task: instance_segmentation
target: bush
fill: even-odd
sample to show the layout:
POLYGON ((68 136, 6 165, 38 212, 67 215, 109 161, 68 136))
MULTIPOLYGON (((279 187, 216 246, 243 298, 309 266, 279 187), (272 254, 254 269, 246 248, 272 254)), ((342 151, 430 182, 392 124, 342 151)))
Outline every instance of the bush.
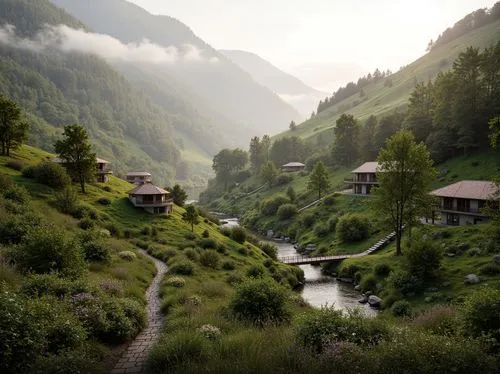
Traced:
POLYGON ((238 253, 244 256, 248 256, 249 255, 249 251, 246 247, 242 246, 238 248, 238 253))
POLYGON ((111 201, 110 199, 105 197, 102 197, 97 200, 97 201, 100 205, 107 206, 111 205, 111 201))
POLYGON ((265 269, 261 266, 257 265, 254 265, 249 268, 246 273, 247 276, 253 278, 258 278, 262 277, 265 273, 265 269))
POLYGON ((490 264, 486 264, 480 267, 479 272, 484 275, 493 276, 499 274, 500 274, 500 266, 496 264, 492 263, 488 263, 490 264))
POLYGON ((297 208, 295 204, 283 204, 278 208, 277 215, 280 220, 287 220, 293 218, 297 213, 297 208))
POLYGON ((213 269, 217 269, 219 264, 220 260, 219 254, 215 251, 211 250, 207 250, 209 251, 204 251, 200 256, 200 264, 203 266, 208 267, 213 269))
POLYGON ((5 191, 3 193, 5 199, 13 201, 16 203, 21 204, 25 204, 29 202, 30 201, 30 197, 29 193, 24 187, 20 186, 14 184, 14 185, 9 188, 5 191))
POLYGON ((118 255, 121 259, 126 261, 131 262, 137 259, 137 255, 134 252, 130 251, 122 251, 118 253, 118 255))
POLYGON ((12 179, 8 175, 0 174, 0 191, 5 191, 11 188, 15 185, 12 179))
POLYGON ((83 217, 79 222, 79 227, 84 230, 89 230, 94 228, 95 227, 95 223, 92 219, 88 217, 83 217))
POLYGON ((24 163, 22 161, 18 160, 10 160, 6 162, 5 166, 7 166, 7 167, 17 171, 22 171, 24 167, 24 163))
POLYGON ((378 343, 388 336, 390 331, 384 321, 378 319, 365 317, 357 311, 351 311, 348 315, 344 315, 342 311, 336 310, 332 307, 322 307, 321 309, 308 312, 299 317, 297 329, 297 338, 303 345, 312 349, 317 352, 321 352, 327 344, 334 342, 349 342, 362 345, 374 345, 378 343))
POLYGON ((391 307, 391 312, 393 316, 399 317, 410 316, 411 314, 411 306, 409 302, 405 300, 399 300, 394 303, 391 307))
POLYGON ((234 270, 235 268, 235 263, 233 261, 227 260, 222 263, 222 269, 225 270, 234 270))
POLYGON ((328 228, 330 232, 334 232, 336 229, 336 228, 338 221, 338 217, 336 216, 334 216, 329 219, 327 225, 328 223, 328 228))
POLYGON ((34 178, 38 183, 46 185, 55 189, 61 190, 67 187, 71 184, 71 179, 68 175, 65 168, 57 163, 51 162, 42 162, 35 167, 34 172, 34 178))
POLYGON ((316 218, 314 214, 312 213, 305 213, 302 217, 300 221, 300 223, 303 227, 308 228, 312 227, 316 221, 316 218))
POLYGON ((462 316, 464 333, 471 336, 478 337, 484 334, 491 334, 493 338, 495 338, 497 342, 500 341, 500 290, 496 290, 488 287, 483 287, 473 293, 465 300, 462 311, 462 316))
POLYGON ((339 237, 343 242, 354 242, 363 240, 369 237, 370 229, 370 223, 367 217, 359 214, 354 213, 350 213, 343 216, 338 221, 336 230, 339 237))
POLYGON ((289 183, 293 180, 293 177, 291 175, 285 174, 280 174, 277 179, 277 185, 280 186, 285 185, 289 183))
POLYGON ((207 339, 211 340, 215 340, 218 339, 221 334, 221 332, 219 328, 215 326, 208 324, 202 326, 198 329, 197 330, 201 335, 207 339))
POLYGON ((216 249, 217 247, 217 241, 211 238, 202 238, 204 239, 199 240, 197 244, 202 248, 206 249, 210 248, 211 249, 216 249))
POLYGON ((196 239, 196 234, 192 232, 189 232, 185 234, 185 239, 192 241, 196 239))
POLYGON ((281 195, 277 195, 266 199, 262 202, 261 209, 262 214, 266 215, 267 216, 275 216, 280 206, 290 203, 290 199, 288 197, 281 195))
POLYGON ((388 279, 388 283, 395 289, 406 295, 418 292, 422 286, 421 280, 408 272, 400 271, 398 272, 392 273, 388 279))
MULTIPOLYGON (((93 208, 87 205, 81 204, 76 206, 75 206, 71 213, 72 216, 77 219, 81 219, 86 217, 91 219, 92 220, 98 220, 99 218, 99 213, 93 208)), ((76 192, 75 195, 76 197, 76 192)))
POLYGON ((247 235, 245 229, 239 226, 236 226, 232 228, 231 233, 231 238, 238 243, 242 244, 245 242, 247 235))
POLYGON ((170 267, 170 272, 174 274, 184 275, 189 276, 193 274, 194 272, 194 267, 192 263, 187 261, 183 262, 180 262, 176 263, 170 267))
POLYGON ((88 283, 80 280, 69 280, 52 273, 53 274, 31 274, 23 279, 21 286, 21 292, 30 297, 54 296, 58 298, 62 298, 84 292, 90 292, 90 287, 88 283))
POLYGON ((82 246, 85 260, 91 262, 95 262, 108 263, 111 258, 110 252, 108 247, 103 241, 97 240, 93 240, 82 243, 82 246))
POLYGON ((329 228, 328 224, 322 223, 320 222, 315 225, 313 230, 316 236, 320 237, 324 237, 328 235, 330 231, 329 228))
POLYGON ((407 258, 410 273, 421 279, 425 279, 434 277, 436 272, 440 267, 443 254, 441 247, 434 242, 429 240, 424 240, 420 238, 415 238, 407 249, 405 254, 407 258))
POLYGON ((373 293, 377 293, 377 284, 378 282, 376 277, 372 274, 369 274, 363 277, 362 278, 360 284, 361 289, 363 292, 370 291, 373 293))
POLYGON ((198 252, 194 249, 193 248, 189 248, 185 250, 184 253, 187 258, 192 261, 197 262, 200 260, 200 256, 198 252))
POLYGON ((55 227, 45 226, 40 226, 32 229, 24 238, 22 242, 21 247, 15 254, 18 265, 25 271, 32 271, 36 273, 42 273, 59 272, 64 275, 72 277, 80 275, 85 270, 85 263, 82 248, 78 242, 69 238, 64 231, 55 227))
POLYGON ((220 231, 224 236, 229 237, 231 236, 231 229, 228 227, 222 227, 220 230, 220 231))
POLYGON ((34 165, 31 165, 24 167, 22 171, 22 175, 24 178, 33 179, 35 178, 36 168, 36 166, 34 165))
POLYGON ((345 263, 342 263, 340 267, 339 274, 342 277, 349 278, 353 278, 354 280, 355 275, 360 269, 358 265, 356 264, 352 264, 344 262, 345 263))
POLYGON ((202 234, 203 239, 204 238, 208 238, 210 235, 208 230, 206 229, 205 229, 202 234))
POLYGON ((278 324, 289 321, 291 315, 286 304, 287 295, 286 290, 277 285, 273 280, 263 278, 257 279, 247 280, 237 286, 236 292, 231 301, 230 305, 230 309, 236 318, 247 321, 262 326, 268 324, 278 324))
POLYGON ((413 319, 412 324, 415 328, 431 332, 431 333, 441 335, 455 335, 458 329, 458 314, 455 308, 448 306, 436 306, 428 311, 420 313, 413 319))
POLYGON ((177 288, 181 288, 185 286, 185 281, 183 278, 179 277, 171 277, 167 279, 166 284, 168 286, 169 286, 177 288))
POLYGON ((277 252, 278 250, 276 246, 270 243, 261 243, 260 246, 261 250, 272 259, 276 260, 277 258, 277 252))
POLYGON ((374 274, 379 277, 384 277, 388 276, 391 271, 391 267, 387 264, 383 263, 378 263, 380 264, 375 265, 374 270, 374 274))

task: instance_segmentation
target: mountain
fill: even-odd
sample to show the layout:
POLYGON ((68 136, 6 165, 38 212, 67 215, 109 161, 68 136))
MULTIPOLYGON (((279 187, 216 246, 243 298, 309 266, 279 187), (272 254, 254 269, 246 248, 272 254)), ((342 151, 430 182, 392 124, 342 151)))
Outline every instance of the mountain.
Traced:
POLYGON ((186 91, 200 98, 216 113, 221 113, 236 124, 231 127, 236 135, 240 129, 245 136, 249 127, 254 134, 275 133, 285 128, 291 120, 298 120, 300 116, 297 111, 268 89, 255 82, 252 77, 222 55, 193 33, 191 29, 176 19, 161 15, 153 15, 136 5, 123 0, 52 0, 56 5, 60 6, 97 32, 112 36, 127 45, 140 43, 146 40, 167 50, 176 49, 184 58, 176 63, 151 65, 147 68, 159 76, 173 75, 186 91))
POLYGON ((311 119, 297 126, 293 134, 289 131, 279 134, 277 138, 284 136, 298 136, 311 142, 315 143, 321 138, 326 139, 332 137, 332 131, 337 119, 344 113, 351 114, 363 123, 371 114, 379 117, 391 113, 395 110, 406 106, 409 98, 417 83, 426 82, 436 77, 439 72, 448 71, 460 53, 470 46, 482 49, 495 45, 500 39, 500 19, 483 26, 471 30, 442 45, 432 49, 425 55, 384 79, 369 84, 363 88, 363 95, 355 94, 329 107, 311 119))
POLYGON ((30 124, 30 143, 51 151, 54 141, 65 125, 78 122, 84 125, 89 132, 98 155, 111 161, 116 172, 121 173, 137 168, 151 170, 157 181, 163 183, 172 182, 181 159, 179 148, 174 143, 173 130, 167 113, 153 102, 144 92, 136 88, 99 56, 59 48, 58 44, 44 45, 55 30, 49 28, 64 24, 67 28, 89 30, 85 25, 47 0, 0 0, 0 91, 20 104, 30 124))
POLYGON ((308 86, 302 81, 290 74, 286 73, 254 53, 237 50, 218 50, 226 57, 245 71, 249 73, 256 82, 268 88, 273 92, 277 94, 285 101, 296 108, 304 117, 309 117, 312 111, 316 109, 317 103, 320 99, 324 98, 327 94, 308 86))

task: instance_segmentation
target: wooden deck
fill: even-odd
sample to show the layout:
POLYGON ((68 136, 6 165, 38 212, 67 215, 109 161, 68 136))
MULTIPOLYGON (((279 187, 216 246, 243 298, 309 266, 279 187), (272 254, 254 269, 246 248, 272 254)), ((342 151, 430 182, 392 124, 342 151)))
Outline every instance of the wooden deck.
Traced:
POLYGON ((313 257, 303 256, 302 255, 282 257, 279 258, 280 261, 286 264, 293 265, 314 264, 318 264, 328 262, 339 262, 345 260, 345 259, 361 257, 369 255, 383 248, 390 242, 395 238, 395 231, 382 239, 372 246, 367 250, 363 252, 354 254, 322 256, 313 257))

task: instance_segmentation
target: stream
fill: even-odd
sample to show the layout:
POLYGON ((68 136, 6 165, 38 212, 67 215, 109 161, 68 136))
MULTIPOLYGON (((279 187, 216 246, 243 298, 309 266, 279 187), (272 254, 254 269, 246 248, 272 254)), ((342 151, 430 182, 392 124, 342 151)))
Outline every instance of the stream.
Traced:
MULTIPOLYGON (((305 276, 305 282, 304 286, 300 292, 303 298, 314 307, 318 308, 327 304, 330 306, 333 305, 335 309, 345 310, 348 308, 360 308, 366 316, 375 316, 378 312, 367 304, 361 304, 357 301, 361 298, 361 294, 350 284, 339 282, 333 277, 321 274, 321 266, 305 265, 299 265, 304 272, 305 276)), ((291 243, 271 241, 278 249, 278 257, 291 256, 298 255, 295 249, 291 243)), ((232 218, 224 219, 225 223, 224 226, 234 226, 238 225, 238 219, 232 218)))

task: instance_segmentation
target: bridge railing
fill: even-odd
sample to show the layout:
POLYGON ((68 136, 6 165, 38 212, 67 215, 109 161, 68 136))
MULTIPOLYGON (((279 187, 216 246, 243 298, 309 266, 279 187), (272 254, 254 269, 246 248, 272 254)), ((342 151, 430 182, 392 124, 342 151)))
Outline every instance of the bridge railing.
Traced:
POLYGON ((292 256, 280 257, 279 259, 280 261, 285 263, 294 262, 313 262, 330 261, 338 259, 345 259, 351 256, 347 255, 333 255, 331 256, 319 256, 315 257, 301 256, 292 256))

